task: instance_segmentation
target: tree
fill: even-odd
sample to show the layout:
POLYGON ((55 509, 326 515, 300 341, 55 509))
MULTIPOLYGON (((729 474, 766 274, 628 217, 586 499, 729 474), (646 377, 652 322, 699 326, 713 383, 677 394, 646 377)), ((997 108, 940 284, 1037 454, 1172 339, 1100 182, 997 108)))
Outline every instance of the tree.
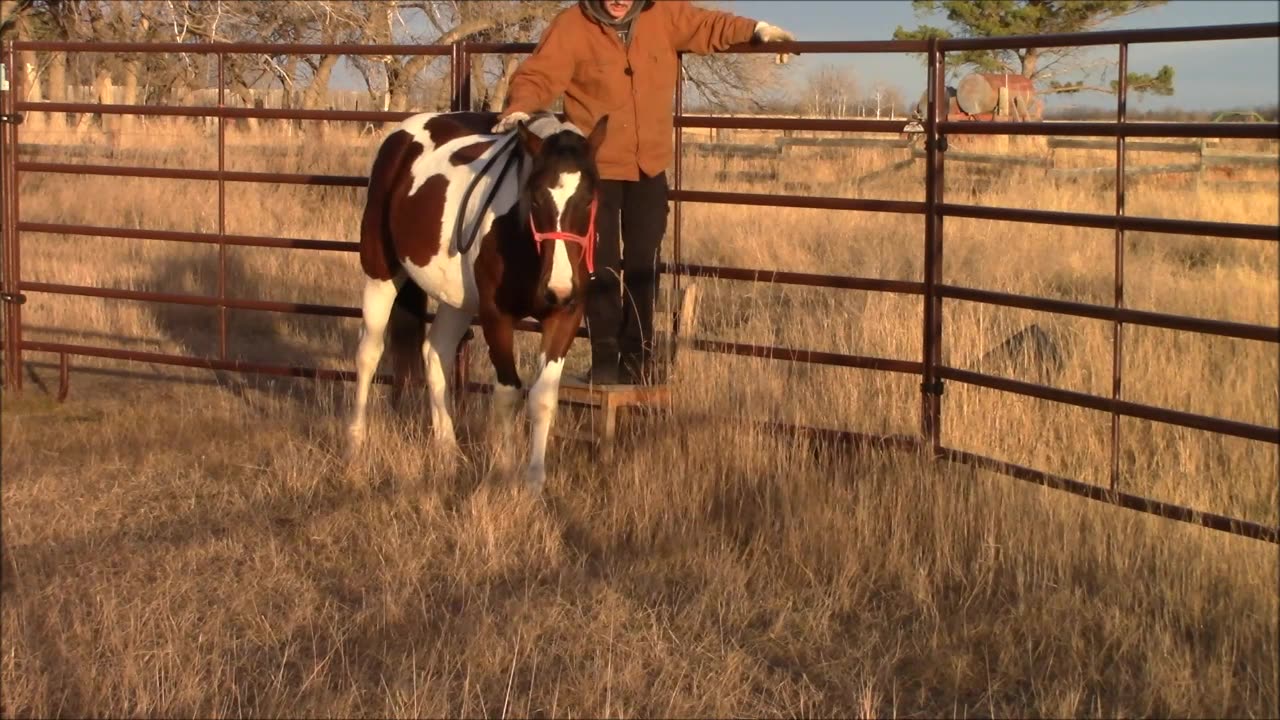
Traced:
POLYGON ((804 87, 802 104, 806 114, 817 117, 836 118, 847 117, 850 113, 850 104, 857 95, 857 82, 851 69, 827 63, 822 66, 808 76, 804 87))
MULTIPOLYGON (((201 43, 215 41, 341 45, 383 44, 409 46, 475 40, 493 42, 536 42, 552 17, 575 0, 0 0, 0 35, 43 40, 201 43)), ((252 106, 262 90, 280 88, 284 107, 321 108, 332 102, 331 84, 334 75, 350 68, 363 77, 373 103, 392 110, 443 109, 450 103, 449 58, 432 56, 315 54, 311 55, 231 53, 224 56, 223 73, 228 97, 252 106)), ((191 96, 215 86, 217 56, 194 53, 23 53, 21 81, 30 100, 66 101, 69 88, 92 86, 98 102, 190 104, 191 96)), ((762 54, 687 58, 687 87, 717 107, 739 107, 757 98, 771 87, 778 71, 762 54)), ((471 107, 501 108, 519 55, 472 56, 471 107)), ((107 119, 108 124, 128 128, 136 124, 134 115, 107 119)), ((95 117, 81 114, 82 125, 95 117)))
MULTIPOLYGON (((892 37, 898 40, 961 37, 970 38, 1083 32, 1097 29, 1115 20, 1167 4, 1167 0, 913 0, 912 4, 918 17, 944 13, 951 26, 947 29, 923 24, 912 31, 899 26, 892 37)), ((1019 74, 1035 81, 1041 93, 1070 93, 1084 91, 1115 93, 1118 89, 1118 80, 1102 85, 1082 80, 1063 81, 1058 78, 1114 65, 1111 61, 1084 61, 1082 47, 961 51, 948 57, 948 65, 957 68, 967 67, 986 72, 1002 72, 1019 74)), ((1169 95, 1173 94, 1173 68, 1165 65, 1156 74, 1128 73, 1128 88, 1131 92, 1169 95)))

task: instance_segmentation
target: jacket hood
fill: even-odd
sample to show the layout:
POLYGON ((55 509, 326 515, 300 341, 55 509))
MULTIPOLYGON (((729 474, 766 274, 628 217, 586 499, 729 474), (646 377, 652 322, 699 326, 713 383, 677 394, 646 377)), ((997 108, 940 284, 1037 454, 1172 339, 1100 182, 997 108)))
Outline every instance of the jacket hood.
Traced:
POLYGON ((604 7, 606 0, 579 0, 579 4, 588 17, 607 26, 620 26, 630 22, 641 12, 653 5, 656 0, 637 0, 623 17, 618 19, 613 18, 604 7))

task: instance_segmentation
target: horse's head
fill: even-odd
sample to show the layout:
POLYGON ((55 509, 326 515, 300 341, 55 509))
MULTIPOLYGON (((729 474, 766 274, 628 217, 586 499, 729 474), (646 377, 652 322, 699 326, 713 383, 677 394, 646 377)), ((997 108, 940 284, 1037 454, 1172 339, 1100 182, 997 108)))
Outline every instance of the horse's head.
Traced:
POLYGON ((542 138, 520 123, 517 129, 523 148, 532 158, 531 172, 524 190, 523 204, 528 210, 528 218, 541 261, 537 292, 546 303, 554 307, 570 306, 581 299, 593 266, 599 185, 595 156, 605 136, 608 117, 599 121, 588 137, 568 129, 542 138))

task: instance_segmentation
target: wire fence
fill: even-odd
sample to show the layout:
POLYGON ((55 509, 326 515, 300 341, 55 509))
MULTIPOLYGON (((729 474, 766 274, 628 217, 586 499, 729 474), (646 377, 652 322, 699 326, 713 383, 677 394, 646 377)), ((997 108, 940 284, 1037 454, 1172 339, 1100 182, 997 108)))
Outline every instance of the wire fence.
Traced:
MULTIPOLYGON (((799 426, 786 427, 835 442, 897 447, 980 468, 1118 506, 1278 544, 1280 527, 1186 507, 1127 492, 1120 482, 1120 418, 1137 418, 1280 446, 1280 429, 1123 400, 1124 325, 1162 328, 1280 345, 1280 327, 1221 321, 1127 308, 1123 290, 1125 233, 1163 233, 1280 243, 1280 226, 1134 216, 1126 213, 1126 148, 1141 146, 1129 138, 1215 138, 1280 139, 1278 123, 1238 122, 1199 123, 1129 122, 1126 117, 1128 51, 1135 44, 1280 37, 1280 24, 1260 24, 1019 37, 870 42, 803 42, 731 48, 742 53, 920 53, 927 56, 927 108, 920 123, 888 119, 710 116, 683 113, 683 83, 677 82, 671 254, 659 269, 672 278, 677 294, 682 278, 703 277, 894 294, 919 298, 923 312, 918 359, 899 359, 693 338, 683 342, 707 352, 920 376, 919 423, 915 435, 882 436, 799 426), (682 207, 691 203, 908 214, 923 218, 923 276, 914 281, 699 264, 684 261, 682 207), (917 159, 926 165, 923 201, 692 190, 683 187, 685 129, 896 134, 923 139, 917 159), (1075 122, 969 122, 946 119, 945 53, 964 50, 1116 45, 1120 78, 1115 121, 1075 122), (1114 232, 1115 283, 1112 304, 1091 304, 971 288, 947 283, 942 272, 946 217, 1101 229, 1114 232), (962 369, 944 363, 942 309, 945 301, 960 301, 1101 320, 1112 325, 1113 355, 1110 395, 1089 394, 962 369), (981 206, 949 202, 944 196, 948 138, 965 135, 1052 136, 1069 146, 1076 137, 1111 138, 1099 146, 1116 149, 1116 167, 1094 172, 1114 173, 1114 213, 1100 214, 981 206), (944 388, 951 382, 1100 411, 1110 415, 1110 484, 1106 488, 944 445, 944 388)), ((235 107, 226 99, 224 60, 234 54, 448 55, 451 59, 451 110, 472 109, 470 66, 483 54, 528 54, 533 44, 462 42, 446 46, 339 46, 244 43, 162 44, 18 42, 3 47, 4 65, 14 67, 14 53, 22 50, 79 53, 198 53, 216 58, 219 85, 214 106, 153 106, 22 101, 18 86, 3 92, 0 162, 2 175, 4 366, 6 387, 20 392, 24 353, 53 353, 60 359, 61 396, 65 396, 71 355, 241 372, 333 380, 354 380, 353 372, 235 360, 228 349, 227 311, 232 309, 338 317, 359 317, 359 308, 230 297, 227 292, 227 248, 239 246, 358 252, 356 243, 226 233, 226 183, 267 183, 359 188, 365 177, 229 171, 225 159, 227 123, 237 119, 292 119, 362 123, 399 121, 413 112, 235 107), (218 184, 217 232, 183 232, 26 221, 21 214, 18 187, 22 173, 59 173, 199 180, 218 184), (47 112, 211 118, 217 125, 217 169, 197 170, 121 166, 18 159, 21 114, 47 112), (43 234, 73 234, 213 245, 219 250, 217 292, 209 296, 101 288, 25 279, 21 271, 22 239, 43 234), (218 353, 199 357, 27 340, 23 336, 22 304, 34 294, 56 294, 204 306, 218 312, 218 353)))

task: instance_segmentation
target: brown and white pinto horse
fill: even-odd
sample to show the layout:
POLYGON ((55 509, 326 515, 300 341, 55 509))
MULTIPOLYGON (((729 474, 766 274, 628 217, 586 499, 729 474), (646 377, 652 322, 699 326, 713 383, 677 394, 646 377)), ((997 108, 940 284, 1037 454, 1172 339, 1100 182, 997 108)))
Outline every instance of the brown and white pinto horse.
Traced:
MULTIPOLYGON (((538 115, 509 135, 492 135, 495 113, 459 112, 410 116, 383 141, 372 167, 361 230, 360 255, 366 279, 362 303, 363 327, 356 356, 357 378, 356 399, 349 427, 353 449, 364 443, 369 386, 381 358, 393 304, 424 303, 423 293, 439 302, 423 346, 434 439, 451 453, 457 451, 450 388, 458 344, 478 314, 497 378, 493 402, 497 421, 510 419, 522 392, 513 349, 515 323, 530 316, 541 322, 541 346, 537 374, 527 398, 531 429, 528 483, 537 490, 545 483, 545 454, 549 430, 556 409, 563 362, 581 324, 594 251, 598 180, 595 156, 606 131, 607 117, 589 135, 549 114, 538 115)), ((421 315, 425 307, 408 308, 421 315)))

